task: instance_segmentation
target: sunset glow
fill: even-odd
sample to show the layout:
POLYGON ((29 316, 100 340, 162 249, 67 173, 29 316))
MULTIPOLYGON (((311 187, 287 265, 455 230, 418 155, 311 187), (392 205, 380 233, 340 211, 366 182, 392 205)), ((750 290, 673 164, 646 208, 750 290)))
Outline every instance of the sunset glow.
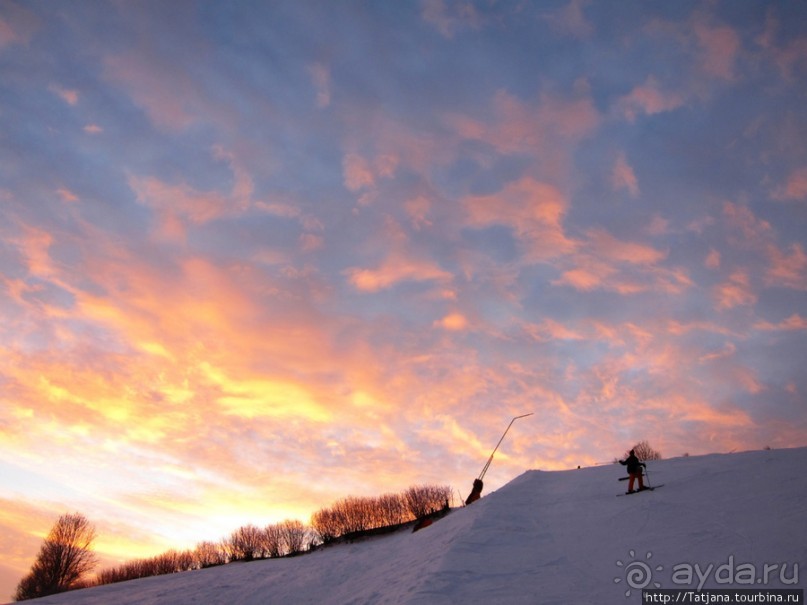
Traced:
POLYGON ((511 429, 486 477, 486 494, 528 469, 559 469, 607 463, 643 438, 666 456, 807 445, 807 21, 801 2, 616 3, 578 0, 538 2, 147 2, 3 2, 0 6, 0 469, 0 601, 7 598, 34 560, 40 541, 61 513, 80 511, 98 527, 97 549, 105 565, 221 538, 241 525, 300 519, 342 497, 398 492, 416 484, 450 485, 464 497, 512 416, 534 412, 511 429))

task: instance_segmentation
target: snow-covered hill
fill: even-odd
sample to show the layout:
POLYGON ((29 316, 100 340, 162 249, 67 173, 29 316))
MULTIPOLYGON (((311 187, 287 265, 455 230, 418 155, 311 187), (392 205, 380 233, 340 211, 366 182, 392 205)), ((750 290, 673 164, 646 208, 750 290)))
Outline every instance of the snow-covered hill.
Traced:
POLYGON ((459 509, 433 525, 415 533, 403 532, 362 542, 327 548, 302 557, 260 561, 140 580, 69 593, 34 601, 39 605, 268 604, 495 604, 612 604, 640 602, 641 584, 671 588, 746 588, 750 578, 754 588, 804 588, 807 571, 807 448, 670 459, 649 464, 650 482, 663 488, 625 497, 616 497, 627 485, 616 480, 625 473, 620 465, 556 472, 529 471, 469 507, 459 509))

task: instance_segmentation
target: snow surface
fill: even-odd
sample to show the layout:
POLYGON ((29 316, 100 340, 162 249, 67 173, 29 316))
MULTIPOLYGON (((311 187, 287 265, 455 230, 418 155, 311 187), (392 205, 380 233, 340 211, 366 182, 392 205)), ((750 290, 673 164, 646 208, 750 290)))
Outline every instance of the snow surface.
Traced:
POLYGON ((703 588, 749 588, 743 583, 724 584, 717 580, 730 579, 752 565, 761 579, 765 564, 784 566, 784 584, 778 571, 769 573, 769 582, 753 587, 804 588, 807 574, 807 448, 796 449, 680 458, 648 463, 650 483, 665 485, 657 490, 619 498, 627 482, 617 482, 625 468, 613 465, 558 472, 529 471, 468 507, 457 509, 440 521, 416 533, 406 531, 351 544, 339 545, 295 558, 265 560, 139 580, 67 593, 30 602, 39 605, 147 605, 224 604, 228 605, 299 604, 561 604, 565 605, 639 603, 641 598, 636 579, 630 587, 627 573, 641 562, 650 570, 649 580, 665 588, 696 588, 699 582, 695 564, 702 573, 711 569, 703 588), (693 570, 693 583, 686 586, 673 570, 693 570))

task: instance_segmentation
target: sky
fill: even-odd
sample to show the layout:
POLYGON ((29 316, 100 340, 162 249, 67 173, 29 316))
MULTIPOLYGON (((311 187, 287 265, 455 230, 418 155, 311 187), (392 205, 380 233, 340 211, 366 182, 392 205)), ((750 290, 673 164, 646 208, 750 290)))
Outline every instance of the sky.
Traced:
POLYGON ((107 564, 219 539, 243 524, 302 519, 342 497, 398 492, 416 484, 450 485, 464 498, 511 418, 532 412, 513 425, 486 476, 486 492, 528 469, 560 469, 608 463, 643 439, 666 456, 807 445, 807 9, 799 2, 513 1, 297 2, 5 2, 0 8, 0 595, 8 595, 32 563, 42 538, 61 513, 79 511, 97 525, 96 549, 107 564))

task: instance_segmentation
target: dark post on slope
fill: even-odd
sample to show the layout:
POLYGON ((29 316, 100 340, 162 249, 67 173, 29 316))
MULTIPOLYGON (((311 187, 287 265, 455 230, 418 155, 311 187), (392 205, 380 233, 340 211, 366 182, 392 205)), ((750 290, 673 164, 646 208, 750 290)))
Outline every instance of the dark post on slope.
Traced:
POLYGON ((472 490, 465 502, 466 506, 475 501, 481 497, 481 493, 484 485, 483 480, 484 476, 489 468, 495 454, 514 422, 518 419, 533 415, 533 413, 529 413, 523 415, 517 416, 512 419, 500 439, 483 468, 478 478, 474 480, 472 490))

